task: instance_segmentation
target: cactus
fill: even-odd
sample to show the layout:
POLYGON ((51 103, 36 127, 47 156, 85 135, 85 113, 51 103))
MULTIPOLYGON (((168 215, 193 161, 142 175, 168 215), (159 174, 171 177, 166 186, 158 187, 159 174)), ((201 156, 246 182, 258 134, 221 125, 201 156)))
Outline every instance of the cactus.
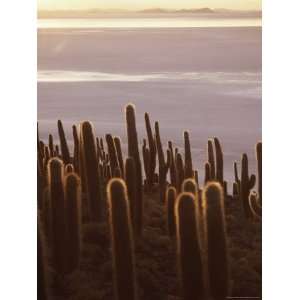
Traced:
POLYGON ((192 158, 190 144, 189 133, 186 131, 184 131, 184 143, 185 155, 185 159, 184 174, 185 178, 193 178, 194 175, 192 162, 192 158))
POLYGON ((48 139, 48 144, 50 153, 50 157, 53 157, 54 155, 54 149, 55 151, 54 147, 53 142, 53 137, 50 133, 48 139))
POLYGON ((116 169, 119 168, 118 159, 115 145, 114 140, 111 134, 106 134, 106 139, 108 151, 110 164, 112 173, 114 174, 116 169))
POLYGON ((256 146, 256 153, 257 165, 257 169, 258 189, 258 193, 260 207, 262 204, 262 144, 260 141, 256 146))
POLYGON ((150 121, 148 113, 145 113, 145 121, 147 134, 149 147, 149 161, 148 172, 147 170, 148 176, 147 181, 150 192, 151 191, 153 187, 154 183, 154 175, 156 167, 156 153, 157 153, 155 140, 154 135, 153 135, 150 121))
POLYGON ((130 157, 126 159, 125 168, 125 178, 127 187, 130 210, 132 225, 135 232, 135 233, 139 234, 141 233, 142 225, 143 217, 142 219, 143 213, 143 206, 140 206, 141 202, 137 201, 136 186, 136 172, 134 159, 130 157))
POLYGON ((206 246, 205 252, 207 257, 210 291, 213 299, 220 300, 224 300, 229 294, 229 266, 227 244, 227 239, 225 219, 223 187, 217 182, 209 182, 204 188, 202 197, 203 199, 204 227, 206 246))
POLYGON ((205 165, 205 171, 204 182, 205 184, 210 181, 212 177, 211 174, 211 166, 209 162, 206 162, 205 165))
POLYGON ((74 144, 73 158, 73 162, 74 168, 76 173, 79 174, 79 167, 80 163, 79 152, 79 138, 77 128, 74 124, 72 127, 72 129, 74 144))
POLYGON ((177 178, 176 167, 174 153, 172 143, 170 140, 168 143, 168 148, 170 152, 170 175, 171 185, 175 187, 177 186, 177 178))
POLYGON ((181 190, 184 192, 189 192, 195 195, 196 197, 198 194, 198 187, 195 180, 192 178, 188 178, 183 181, 181 190))
POLYGON ((142 154, 143 158, 144 170, 146 176, 146 180, 144 181, 146 189, 147 190, 151 191, 151 186, 149 182, 150 182, 149 176, 150 178, 151 176, 149 171, 150 163, 150 151, 147 147, 147 144, 146 139, 143 139, 142 154))
POLYGON ((249 203, 249 197, 251 189, 254 187, 256 178, 253 174, 249 177, 248 170, 248 158, 245 152, 242 156, 241 177, 239 186, 239 190, 240 200, 242 202, 245 215, 246 219, 251 218, 252 213, 251 210, 249 203))
POLYGON ((161 141, 159 129, 159 123, 155 121, 155 129, 156 147, 158 155, 159 167, 159 177, 160 197, 160 201, 164 203, 164 199, 166 190, 166 180, 167 174, 170 164, 170 153, 168 149, 167 151, 168 155, 167 156, 167 160, 166 162, 165 158, 161 141))
POLYGON ((65 202, 63 184, 63 163, 60 159, 56 158, 49 159, 48 167, 49 189, 50 195, 51 209, 52 231, 52 249, 53 265, 55 270, 60 274, 64 274, 66 269, 66 251, 65 253, 66 245, 65 216, 65 202))
POLYGON ((198 218, 194 195, 190 193, 181 193, 177 198, 175 207, 176 225, 177 253, 179 268, 179 272, 181 280, 182 292, 183 300, 200 300, 204 299, 205 292, 204 283, 203 263, 201 255, 201 251, 199 239, 198 224, 198 218))
MULTIPOLYGON (((136 204, 141 208, 142 211, 143 203, 143 183, 141 163, 139 152, 138 143, 138 139, 136 127, 135 116, 135 110, 134 105, 130 104, 126 106, 126 120, 127 126, 128 148, 128 156, 133 158, 134 160, 136 172, 136 195, 137 199, 140 203, 136 204)), ((142 228, 141 227, 140 230, 140 234, 142 230, 142 228)), ((140 225, 142 226, 142 221, 140 225)))
POLYGON ((74 174, 69 174, 65 177, 64 182, 65 203, 66 207, 66 224, 67 240, 66 244, 68 248, 66 249, 67 253, 67 271, 72 272, 79 267, 80 256, 81 244, 81 203, 80 184, 80 180, 78 176, 74 174))
POLYGON ((103 201, 102 197, 101 188, 100 175, 98 162, 96 154, 96 150, 95 139, 92 124, 86 121, 81 123, 80 136, 80 147, 82 164, 81 169, 82 174, 81 176, 85 181, 85 185, 87 194, 89 215, 91 220, 96 222, 100 222, 102 217, 103 209, 103 201))
POLYGON ((65 134, 61 120, 58 120, 57 126, 58 124, 58 130, 59 136, 62 155, 62 158, 65 164, 70 163, 71 161, 69 149, 67 144, 67 140, 66 139, 65 134))
POLYGON ((223 184, 223 154, 221 146, 219 141, 218 138, 215 137, 214 140, 215 149, 216 161, 216 180, 221 184, 223 184))
POLYGON ((174 237, 176 232, 175 219, 175 203, 177 195, 176 187, 170 186, 167 188, 166 195, 166 201, 167 221, 167 230, 170 237, 174 237))
POLYGON ((45 260, 46 256, 45 252, 46 250, 44 238, 41 227, 41 223, 38 216, 37 229, 37 299, 40 300, 48 300, 47 281, 46 265, 45 260))
POLYGON ((122 178, 124 175, 124 166, 122 150, 121 145, 121 139, 118 137, 114 137, 114 142, 116 150, 118 160, 118 164, 121 172, 122 178))
POLYGON ((177 191, 180 192, 181 190, 182 184, 184 180, 184 167, 182 157, 180 153, 177 153, 176 155, 176 159, 175 161, 176 165, 177 183, 177 191))
POLYGON ((256 192, 254 191, 252 191, 249 196, 249 204, 252 214, 253 218, 257 220, 261 220, 262 212, 262 207, 261 207, 259 202, 259 198, 256 192))
POLYGON ((207 148, 208 156, 208 162, 210 166, 210 180, 214 180, 219 182, 219 183, 223 185, 223 177, 224 179, 223 170, 223 154, 221 146, 219 141, 216 137, 212 140, 208 140, 207 148))
POLYGON ((211 179, 215 179, 215 167, 214 150, 213 142, 210 138, 210 140, 208 140, 207 149, 208 157, 208 161, 210 168, 210 174, 209 178, 211 179))
POLYGON ((134 249, 132 230, 126 184, 122 179, 111 179, 107 187, 109 214, 109 222, 110 226, 113 260, 114 290, 116 300, 133 300, 137 299, 137 290, 136 283, 134 249))

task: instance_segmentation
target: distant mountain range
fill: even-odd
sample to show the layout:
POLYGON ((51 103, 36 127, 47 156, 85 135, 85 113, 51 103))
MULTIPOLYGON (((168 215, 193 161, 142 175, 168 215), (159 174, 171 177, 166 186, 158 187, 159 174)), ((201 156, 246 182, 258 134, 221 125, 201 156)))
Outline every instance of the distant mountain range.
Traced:
POLYGON ((119 9, 105 10, 98 9, 82 10, 38 10, 38 18, 86 18, 109 17, 113 15, 124 16, 137 16, 141 14, 146 15, 157 15, 166 14, 170 15, 189 14, 214 14, 218 15, 222 14, 235 16, 238 15, 247 17, 246 16, 261 17, 261 11, 242 11, 226 9, 213 9, 209 8, 187 9, 181 9, 173 10, 161 8, 150 8, 152 9, 147 9, 135 11, 123 10, 119 9))

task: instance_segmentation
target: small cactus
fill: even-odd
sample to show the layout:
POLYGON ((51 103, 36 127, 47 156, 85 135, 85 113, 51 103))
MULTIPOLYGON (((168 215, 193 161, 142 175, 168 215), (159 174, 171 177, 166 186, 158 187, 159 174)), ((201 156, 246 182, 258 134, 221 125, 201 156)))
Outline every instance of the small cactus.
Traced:
POLYGON ((118 160, 118 164, 121 172, 122 178, 124 175, 124 164, 122 151, 121 144, 121 139, 118 137, 114 137, 114 142, 116 150, 118 160))
POLYGON ((229 266, 227 244, 227 239, 225 219, 223 187, 218 182, 209 182, 204 188, 202 197, 203 199, 204 226, 206 249, 205 253, 206 253, 208 265, 209 283, 211 295, 217 300, 224 300, 229 294, 229 266))
POLYGON ((74 124, 72 127, 72 129, 74 144, 73 158, 73 162, 74 168, 76 173, 79 174, 79 166, 80 162, 79 153, 79 138, 77 128, 74 124))
POLYGON ((172 142, 170 140, 168 143, 168 148, 170 152, 170 175, 171 185, 175 187, 177 186, 177 176, 176 169, 175 158, 173 148, 172 142))
POLYGON ((106 134, 106 139, 108 151, 110 164, 112 173, 114 174, 116 169, 119 168, 118 159, 115 145, 114 140, 111 134, 106 134))
POLYGON ((182 184, 184 180, 184 166, 181 154, 179 153, 176 154, 176 159, 175 161, 176 165, 177 183, 177 191, 180 192, 181 190, 182 184))
POLYGON ((134 248, 132 232, 132 227, 130 219, 130 214, 126 183, 121 179, 112 179, 107 186, 109 217, 113 258, 114 291, 116 300, 133 300, 137 299, 137 293, 135 269, 134 248))
POLYGON ((182 292, 183 300, 200 300, 204 299, 205 292, 204 281, 203 263, 201 255, 201 251, 199 239, 198 222, 198 212, 195 205, 195 198, 193 194, 189 193, 181 193, 178 197, 176 201, 175 211, 176 217, 177 254, 179 266, 179 272, 181 280, 182 292))

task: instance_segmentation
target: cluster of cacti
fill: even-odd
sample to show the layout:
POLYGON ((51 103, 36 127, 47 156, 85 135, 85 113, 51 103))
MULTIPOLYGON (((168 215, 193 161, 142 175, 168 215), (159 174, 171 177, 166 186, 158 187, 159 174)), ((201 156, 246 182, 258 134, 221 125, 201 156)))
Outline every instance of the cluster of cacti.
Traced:
POLYGON ((234 162, 234 169, 235 181, 233 185, 233 195, 239 199, 243 206, 245 217, 248 219, 253 218, 260 219, 262 214, 262 207, 261 209, 262 201, 262 144, 260 141, 256 146, 257 173, 257 177, 253 174, 249 177, 248 157, 245 153, 242 155, 241 166, 241 174, 239 178, 238 167, 237 162, 234 162), (257 182, 258 186, 258 193, 252 190, 254 187, 256 182, 256 178, 258 178, 257 182))
MULTIPOLYGON (((219 140, 215 138, 209 140, 207 146, 208 158, 203 171, 205 187, 199 186, 199 172, 193 168, 190 135, 186 130, 183 135, 184 147, 184 157, 170 140, 164 148, 160 132, 159 123, 155 122, 153 134, 148 112, 145 116, 147 139, 143 140, 142 150, 144 173, 142 169, 134 106, 130 104, 126 108, 126 116, 128 147, 128 157, 123 157, 121 138, 106 133, 104 138, 95 136, 93 125, 87 121, 72 126, 74 146, 72 155, 69 149, 62 122, 58 120, 58 132, 60 147, 56 145, 52 135, 48 135, 48 143, 41 141, 38 134, 37 154, 38 168, 38 207, 41 213, 44 232, 51 251, 52 266, 57 273, 64 276, 79 268, 81 252, 81 222, 106 222, 106 216, 108 211, 112 250, 115 299, 137 299, 137 291, 134 250, 134 240, 140 240, 143 232, 144 206, 144 192, 150 197, 154 197, 159 189, 159 205, 163 204, 165 208, 166 231, 172 240, 176 240, 179 276, 182 284, 183 300, 204 299, 210 295, 214 300, 225 299, 229 294, 229 269, 224 204, 227 193, 227 183, 224 179, 223 168, 223 153, 219 140)), ((254 193, 255 175, 248 175, 248 159, 245 153, 242 158, 241 179, 238 175, 237 165, 235 162, 235 178, 233 198, 238 198, 242 203, 247 218, 254 217, 258 220, 261 215, 262 187, 261 176, 261 142, 256 146, 258 170, 258 193, 254 193)))

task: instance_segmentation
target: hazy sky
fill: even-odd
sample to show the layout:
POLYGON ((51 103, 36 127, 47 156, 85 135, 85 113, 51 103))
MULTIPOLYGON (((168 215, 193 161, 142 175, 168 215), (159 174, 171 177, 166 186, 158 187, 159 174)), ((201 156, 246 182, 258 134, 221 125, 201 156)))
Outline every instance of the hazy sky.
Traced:
POLYGON ((185 8, 199 8, 203 7, 218 8, 223 8, 245 10, 256 10, 261 9, 261 0, 108 0, 104 1, 98 0, 38 0, 39 9, 89 9, 93 8, 106 9, 126 9, 131 10, 149 8, 157 8, 157 7, 174 9, 185 8))

